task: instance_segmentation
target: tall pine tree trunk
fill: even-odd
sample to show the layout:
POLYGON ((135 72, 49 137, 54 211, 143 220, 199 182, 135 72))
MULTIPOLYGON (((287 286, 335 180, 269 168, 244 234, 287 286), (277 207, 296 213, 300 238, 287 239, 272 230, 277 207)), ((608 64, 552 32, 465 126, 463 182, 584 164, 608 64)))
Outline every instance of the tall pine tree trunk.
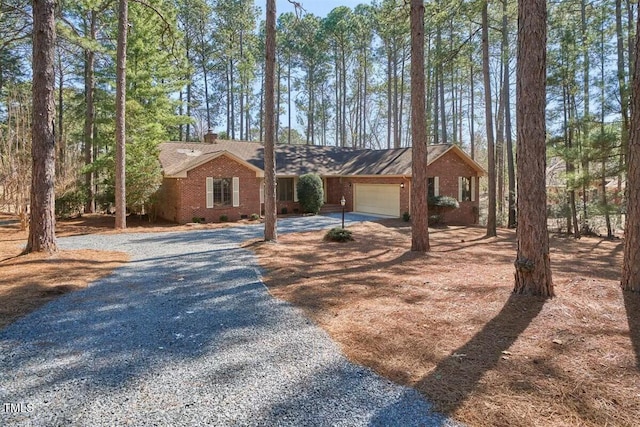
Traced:
MULTIPOLYGON (((586 6, 587 6, 586 0, 581 0, 581 36, 583 55, 583 113, 581 131, 581 136, 579 141, 580 155, 581 159, 582 175, 585 177, 589 176, 589 159, 586 152, 586 148, 589 143, 590 111, 589 107, 590 99, 590 56, 589 54, 590 44, 588 32, 586 6)), ((587 194, 588 184, 586 179, 582 179, 582 195, 583 195, 581 227, 581 232, 588 233, 588 214, 587 207, 588 199, 587 194)))
POLYGON ((33 79, 32 97, 33 109, 32 136, 32 173, 30 211, 31 215, 28 240, 25 253, 36 252, 57 252, 55 230, 55 137, 54 127, 55 115, 54 97, 55 85, 54 58, 56 38, 55 23, 55 0, 33 0, 33 79))
POLYGON ((492 237, 497 235, 496 228, 496 176, 495 151, 493 133, 493 126, 490 77, 489 66, 488 15, 488 8, 487 1, 485 0, 483 4, 482 13, 482 40, 484 85, 485 99, 485 119, 487 138, 488 164, 488 207, 487 228, 486 237, 492 237))
POLYGON ((58 152, 56 160, 57 170, 57 178, 64 183, 65 182, 66 168, 66 158, 67 154, 64 139, 64 107, 65 109, 64 100, 64 77, 62 57, 60 50, 58 50, 57 54, 58 64, 58 89, 57 116, 57 128, 55 133, 58 152))
POLYGON ((427 198, 427 137, 426 133, 427 125, 425 107, 424 41, 424 0, 411 0, 410 18, 411 22, 411 99, 412 159, 411 204, 412 236, 412 251, 425 252, 429 250, 428 213, 427 198))
POLYGON ((276 179, 275 148, 275 104, 274 100, 275 82, 276 31, 276 9, 275 0, 267 0, 266 7, 266 43, 265 66, 265 142, 264 149, 265 195, 264 199, 265 203, 265 222, 264 237, 265 241, 277 241, 277 235, 276 179))
POLYGON ((549 240, 547 228, 546 199, 546 133, 545 118, 546 96, 546 38, 547 6, 545 0, 520 0, 518 4, 518 30, 517 85, 517 156, 518 206, 517 213, 517 257, 515 263, 515 293, 550 297, 554 295, 549 255, 549 240))
MULTIPOLYGON (((471 158, 475 160, 475 92, 474 79, 475 75, 474 64, 473 52, 470 52, 470 57, 469 82, 470 86, 469 117, 470 146, 470 152, 471 158)), ((471 33, 469 39, 471 41, 471 33)))
MULTIPOLYGON (((514 161, 512 130, 511 117, 510 88, 510 74, 509 70, 510 56, 508 46, 505 50, 504 67, 504 80, 503 93, 505 109, 505 124, 506 146, 508 185, 508 215, 507 228, 516 228, 516 206, 515 195, 516 187, 514 161)), ((503 40, 508 40, 507 4, 507 0, 503 0, 503 40)))
POLYGON ((291 145, 292 119, 292 114, 291 91, 291 63, 292 59, 289 56, 288 65, 287 87, 288 95, 288 122, 287 139, 287 143, 291 145))
POLYGON ((126 171, 125 173, 126 151, 125 147, 126 141, 125 116, 126 112, 126 63, 128 20, 128 0, 119 0, 118 32, 117 53, 116 90, 116 151, 115 159, 116 163, 115 168, 115 206, 116 210, 115 221, 115 229, 126 229, 126 171))
MULTIPOLYGON (((621 141, 621 146, 619 158, 619 170, 622 171, 624 168, 629 138, 629 125, 628 91, 627 82, 625 77, 626 71, 624 53, 624 44, 622 22, 622 9, 621 0, 616 0, 615 8, 616 22, 617 58, 617 72, 622 120, 621 141)), ((630 51, 629 58, 629 63, 633 65, 631 42, 629 46, 630 51)), ((622 177, 621 173, 618 176, 619 192, 621 189, 622 177)))
POLYGON ((389 46, 387 46, 387 92, 387 148, 390 149, 392 148, 392 108, 392 61, 391 50, 389 46))
MULTIPOLYGON (((625 237, 621 285, 623 289, 627 291, 640 292, 640 253, 638 249, 640 245, 640 65, 637 60, 640 56, 640 31, 638 31, 635 40, 632 92, 630 137, 628 148, 627 187, 627 213, 625 229, 625 237)), ((640 29, 640 13, 637 24, 640 29)))
MULTIPOLYGON (((84 150, 85 166, 91 165, 94 160, 93 156, 94 142, 95 114, 94 93, 95 95, 95 53, 90 49, 85 49, 85 101, 86 107, 84 129, 84 150)), ((87 202, 85 208, 86 212, 92 213, 96 212, 94 175, 94 171, 88 171, 85 175, 85 185, 87 189, 87 202)), ((97 34, 96 23, 96 13, 93 9, 89 15, 89 36, 90 40, 95 40, 97 34)))

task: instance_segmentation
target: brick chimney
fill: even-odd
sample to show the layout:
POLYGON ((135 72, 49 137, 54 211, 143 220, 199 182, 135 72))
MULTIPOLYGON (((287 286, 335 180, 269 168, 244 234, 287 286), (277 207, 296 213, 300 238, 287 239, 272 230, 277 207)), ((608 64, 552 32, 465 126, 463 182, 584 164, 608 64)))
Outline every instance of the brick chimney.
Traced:
POLYGON ((218 135, 217 133, 213 133, 211 129, 209 129, 207 133, 204 136, 204 143, 209 144, 215 144, 217 139, 218 135))

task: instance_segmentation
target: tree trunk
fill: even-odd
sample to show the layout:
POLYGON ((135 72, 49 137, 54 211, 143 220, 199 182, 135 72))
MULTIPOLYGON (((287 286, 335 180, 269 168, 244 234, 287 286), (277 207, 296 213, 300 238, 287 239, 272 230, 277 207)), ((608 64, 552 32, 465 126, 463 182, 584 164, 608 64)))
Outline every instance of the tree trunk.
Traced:
POLYGON ((517 67, 517 153, 516 157, 518 190, 517 229, 517 257, 515 263, 515 280, 514 293, 552 297, 554 293, 550 266, 546 208, 546 134, 545 117, 546 97, 546 28, 547 8, 545 0, 523 0, 518 3, 518 44, 517 67))
POLYGON ((342 146, 346 147, 347 143, 346 122, 347 91, 347 73, 345 49, 343 45, 341 52, 342 84, 342 96, 341 105, 342 109, 341 118, 341 138, 342 146))
MULTIPOLYGON (((475 78, 473 53, 471 51, 469 60, 470 60, 469 80, 470 84, 470 115, 469 119, 470 141, 470 152, 471 158, 475 160, 475 97, 474 76, 475 78)), ((471 33, 469 39, 471 41, 471 33)))
POLYGON ((425 100, 424 43, 424 0, 411 0, 410 18, 411 22, 411 108, 412 146, 411 214, 412 228, 412 251, 423 252, 429 251, 428 211, 427 200, 427 146, 425 100))
POLYGON ((498 83, 500 89, 499 92, 500 94, 498 98, 498 111, 496 119, 495 159, 496 169, 496 204, 497 215, 501 219, 504 211, 504 126, 504 113, 505 107, 504 103, 503 76, 498 83))
POLYGON ((398 119, 396 127, 397 131, 397 146, 399 149, 402 145, 402 129, 404 102, 405 75, 406 56, 403 48, 401 63, 400 80, 398 99, 399 99, 398 115, 398 119))
POLYGON ((236 72, 234 67, 233 58, 229 58, 229 113, 230 131, 229 135, 230 139, 234 140, 236 139, 235 132, 235 126, 236 128, 235 119, 235 101, 234 78, 235 72, 236 72))
MULTIPOLYGON (((587 23, 586 0, 581 0, 581 34, 583 54, 583 114, 581 130, 580 147, 582 174, 585 177, 589 176, 589 158, 586 151, 589 144, 590 112, 590 57, 589 53, 591 45, 588 35, 589 29, 587 23)), ((582 195, 583 195, 581 228, 581 232, 587 233, 589 231, 587 203, 588 203, 588 184, 586 179, 582 179, 582 195)))
MULTIPOLYGON (((241 73, 239 80, 240 84, 239 91, 239 139, 244 141, 246 137, 244 133, 244 79, 241 73)), ((243 33, 242 29, 239 33, 239 60, 241 65, 243 58, 243 33)))
POLYGON ((276 30, 276 9, 275 0, 267 0, 266 7, 266 44, 265 67, 265 144, 264 148, 265 176, 265 224, 264 237, 265 241, 277 241, 277 235, 276 179, 275 148, 275 104, 274 102, 275 80, 276 30))
MULTIPOLYGON (((625 76, 626 70, 625 65, 622 20, 622 9, 621 0, 616 0, 615 8, 616 22, 617 58, 617 74, 619 89, 620 102, 622 119, 621 140, 621 147, 619 157, 619 170, 623 170, 625 163, 625 157, 627 153, 627 149, 629 142, 629 125, 628 90, 627 82, 625 76)), ((618 182, 621 186, 622 178, 622 174, 618 173, 618 182)), ((633 59, 629 58, 629 64, 633 64, 633 59)), ((631 58, 633 51, 629 45, 631 58)))
POLYGON ((365 48, 364 57, 364 68, 363 95, 362 118, 362 148, 366 148, 367 142, 367 126, 366 128, 367 120, 367 105, 368 83, 367 55, 365 48))
POLYGON ((32 95, 33 111, 32 134, 32 174, 30 211, 31 215, 28 240, 25 253, 36 252, 57 252, 55 230, 55 124, 55 115, 54 96, 55 85, 54 58, 56 38, 55 23, 55 0, 33 0, 33 84, 32 95))
POLYGON ((289 55, 288 66, 287 88, 288 94, 288 122, 287 139, 287 143, 291 145, 291 130, 292 124, 291 91, 291 63, 292 59, 289 55))
POLYGON ((483 61, 484 88, 485 96, 485 118, 487 138, 488 164, 488 207, 487 228, 486 237, 492 237, 497 235, 496 228, 496 176, 495 151, 493 133, 493 128, 492 107, 489 62, 488 22, 487 1, 485 0, 483 4, 482 13, 482 39, 483 61))
MULTIPOLYGON (((638 249, 640 245, 640 65, 637 60, 640 56, 640 30, 636 35, 633 70, 630 136, 628 147, 627 186, 627 212, 625 230, 625 237, 621 285, 623 290, 636 292, 640 292, 640 253, 638 249)), ((638 14, 637 24, 640 29, 640 14, 638 14)))
POLYGON ((392 64, 392 59, 390 47, 387 47, 387 148, 390 149, 392 148, 392 139, 391 135, 392 123, 392 64))
MULTIPOLYGON (((84 129, 84 148, 85 166, 90 166, 93 162, 94 133, 95 119, 95 107, 94 103, 95 85, 95 53, 90 49, 85 49, 85 97, 86 107, 84 129)), ((95 213, 96 209, 95 198, 94 175, 93 171, 88 171, 85 175, 85 184, 87 188, 87 202, 85 208, 86 212, 95 213)), ((96 12, 92 10, 89 17, 90 21, 89 25, 90 29, 90 40, 95 40, 97 34, 96 25, 96 12)))
MULTIPOLYGON (((434 73, 433 96, 433 144, 440 144, 440 135, 439 122, 440 124, 439 115, 439 107, 440 109, 439 100, 439 82, 438 84, 439 79, 438 66, 437 64, 440 59, 436 59, 436 63, 434 69, 434 73)), ((437 56, 437 49, 436 54, 437 56)))
POLYGON ((393 54, 393 136, 394 141, 393 148, 400 148, 400 142, 399 134, 400 136, 399 108, 398 69, 397 46, 393 54))
POLYGON ((116 229, 126 229, 126 164, 126 151, 125 147, 126 141, 125 119, 126 109, 126 63, 128 20, 128 0, 119 0, 118 34, 117 51, 116 97, 116 154, 115 197, 115 206, 116 210, 115 225, 116 229))
POLYGON ((57 178, 65 184, 66 166, 66 149, 64 141, 64 77, 62 57, 60 50, 58 50, 58 100, 57 104, 58 118, 58 122, 56 132, 56 142, 58 150, 57 163, 56 161, 57 169, 57 178))
MULTIPOLYGON (((281 99, 282 95, 281 93, 282 67, 280 64, 276 64, 275 91, 276 92, 275 99, 275 113, 276 117, 274 121, 274 131, 275 139, 278 140, 280 133, 280 123, 281 99)), ((263 110, 264 98, 264 64, 262 70, 261 86, 260 111, 261 113, 263 110)), ((263 132, 262 128, 263 124, 261 117, 260 124, 260 137, 259 141, 264 141, 263 136, 263 132)))
POLYGON ((608 200, 606 192, 606 183, 607 185, 606 176, 606 163, 604 160, 601 165, 601 183, 602 189, 601 202, 603 207, 605 218, 605 222, 607 230, 607 238, 613 238, 613 233, 610 214, 609 211, 608 200))
MULTIPOLYGON (((505 111, 505 125, 506 147, 507 162, 508 184, 508 217, 507 228, 516 228, 516 217, 515 194, 516 188, 514 160, 512 132, 510 94, 510 79, 509 66, 510 60, 509 49, 505 49, 504 70, 504 81, 503 92, 505 111)), ((506 13, 507 0, 503 1, 503 40, 508 39, 507 11, 506 13)))

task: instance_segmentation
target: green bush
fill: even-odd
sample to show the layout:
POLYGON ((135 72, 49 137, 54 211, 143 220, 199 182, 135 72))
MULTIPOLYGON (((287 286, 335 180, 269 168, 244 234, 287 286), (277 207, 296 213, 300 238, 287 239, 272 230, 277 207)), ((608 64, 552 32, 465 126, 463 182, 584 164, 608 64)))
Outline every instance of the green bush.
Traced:
POLYGON ((282 209, 281 207, 281 213, 282 215, 286 215, 288 213, 288 209, 287 207, 283 207, 282 209))
POLYGON ((205 221, 205 219, 201 217, 194 217, 196 216, 192 217, 192 222, 195 223, 204 223, 205 221))
POLYGON ((340 227, 335 227, 330 230, 325 234, 324 239, 325 241, 342 242, 350 241, 354 240, 352 236, 352 231, 344 229, 340 227))
POLYGON ((221 215, 220 218, 220 222, 228 222, 229 219, 227 215, 221 215))
POLYGON ((404 212, 402 216, 402 218, 405 222, 409 222, 411 217, 409 212, 404 212))
POLYGON ((459 202, 455 198, 448 196, 433 196, 428 198, 428 207, 446 208, 455 209, 459 208, 459 202))
POLYGON ((253 221, 255 221, 259 219, 261 217, 258 214, 254 213, 252 215, 251 213, 250 219, 253 221))
POLYGON ((311 173, 300 176, 297 186, 297 194, 300 205, 304 213, 311 213, 318 214, 323 204, 324 196, 322 180, 319 175, 311 173))
POLYGON ((56 196, 55 203, 55 212, 56 216, 68 218, 78 215, 82 212, 84 206, 88 199, 86 191, 83 188, 77 187, 74 189, 66 192, 60 196, 56 196))

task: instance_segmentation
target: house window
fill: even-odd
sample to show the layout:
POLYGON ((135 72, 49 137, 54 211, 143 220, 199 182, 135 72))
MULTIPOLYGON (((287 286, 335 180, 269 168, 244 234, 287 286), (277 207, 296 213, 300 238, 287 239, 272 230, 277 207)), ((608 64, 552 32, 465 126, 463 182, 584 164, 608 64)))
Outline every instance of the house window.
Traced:
POLYGON ((472 177, 459 177, 459 201, 472 201, 472 177))
POLYGON ((230 206, 232 203, 232 178, 207 178, 207 207, 209 208, 223 206, 230 206))
POLYGON ((283 202, 294 201, 294 178, 277 178, 277 185, 276 190, 277 196, 277 200, 283 202))
POLYGON ((437 196, 439 196, 439 177, 429 177, 428 180, 428 197, 431 198, 437 196))

